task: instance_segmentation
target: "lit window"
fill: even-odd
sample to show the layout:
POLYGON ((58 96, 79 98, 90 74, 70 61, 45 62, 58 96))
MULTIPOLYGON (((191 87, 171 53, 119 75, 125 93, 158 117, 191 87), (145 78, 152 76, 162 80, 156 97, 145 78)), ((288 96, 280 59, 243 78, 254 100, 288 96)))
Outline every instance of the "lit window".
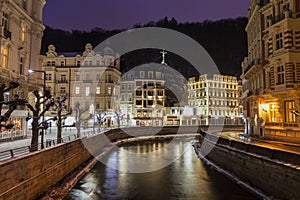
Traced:
POLYGON ((293 113, 295 110, 295 102, 293 101, 286 101, 285 104, 285 112, 286 116, 285 119, 286 117, 286 122, 296 122, 296 117, 294 113, 293 113))
POLYGON ((76 86, 78 87, 75 87, 75 94, 79 94, 80 92, 80 87, 76 86))
POLYGON ((96 94, 100 94, 100 87, 97 87, 96 90, 96 94))
POLYGON ((8 48, 4 47, 2 47, 1 50, 1 64, 3 68, 8 68, 8 52, 9 54, 8 48))
POLYGON ((111 87, 108 87, 108 95, 111 95, 112 90, 111 87))
POLYGON ((86 87, 86 96, 89 96, 90 94, 90 87, 86 87))
POLYGON ((25 42, 26 36, 26 26, 23 24, 21 27, 21 41, 24 42, 25 42))

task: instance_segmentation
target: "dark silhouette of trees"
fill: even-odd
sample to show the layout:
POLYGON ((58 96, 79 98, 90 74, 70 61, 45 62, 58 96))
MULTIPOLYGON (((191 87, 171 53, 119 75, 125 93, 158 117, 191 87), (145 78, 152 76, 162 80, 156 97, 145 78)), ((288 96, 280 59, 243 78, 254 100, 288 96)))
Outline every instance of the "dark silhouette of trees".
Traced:
POLYGON ((64 121, 67 117, 67 116, 71 114, 71 112, 67 112, 63 114, 64 108, 65 107, 64 102, 66 101, 66 97, 57 97, 54 101, 54 105, 53 107, 55 111, 56 117, 55 115, 57 122, 57 142, 58 144, 62 142, 62 127, 66 127, 63 123, 63 119, 64 121))
MULTIPOLYGON (((46 130, 48 128, 48 124, 47 121, 44 121, 39 123, 39 119, 54 105, 54 101, 50 94, 50 91, 46 90, 42 95, 38 90, 34 90, 33 93, 36 99, 34 105, 32 105, 28 103, 26 105, 30 110, 32 113, 32 130, 31 151, 35 151, 38 150, 38 141, 39 131, 42 129, 46 130), (44 105, 43 108, 41 108, 43 104, 44 105)), ((41 148, 43 148, 43 143, 41 143, 41 148)))
MULTIPOLYGON (((143 25, 138 24, 134 26, 135 28, 142 27, 161 27, 175 30, 185 34, 191 37, 204 47, 212 57, 218 67, 221 74, 239 76, 241 73, 241 63, 247 54, 247 36, 245 30, 247 23, 247 18, 243 17, 232 19, 225 19, 217 21, 191 22, 179 23, 173 18, 169 19, 166 17, 156 22, 151 21, 143 25)), ((86 43, 91 43, 94 47, 106 39, 125 30, 104 30, 100 28, 94 28, 89 32, 76 30, 70 31, 64 31, 47 27, 45 29, 42 44, 42 53, 45 53, 49 44, 55 45, 58 51, 63 52, 69 51, 74 52, 83 52, 86 43)), ((160 56, 160 50, 144 49, 128 53, 121 57, 121 71, 125 72, 138 65, 157 61, 160 56)), ((167 57, 167 63, 186 77, 195 76, 197 75, 197 71, 193 70, 193 66, 178 55, 170 54, 167 57)))

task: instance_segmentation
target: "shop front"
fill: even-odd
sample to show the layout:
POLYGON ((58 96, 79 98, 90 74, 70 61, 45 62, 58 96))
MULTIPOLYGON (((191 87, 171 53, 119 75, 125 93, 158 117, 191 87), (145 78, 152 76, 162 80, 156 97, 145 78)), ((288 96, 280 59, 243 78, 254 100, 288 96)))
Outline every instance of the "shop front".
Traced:
MULTIPOLYGON (((26 120, 26 118, 28 115, 28 111, 22 110, 14 110, 10 117, 10 120, 7 121, 7 124, 14 124, 13 128, 11 129, 7 129, 3 127, 1 128, 0 133, 0 142, 3 141, 13 140, 18 139, 26 138, 27 136, 28 124, 26 120)), ((3 110, 1 114, 1 115, 5 113, 8 110, 3 110)))

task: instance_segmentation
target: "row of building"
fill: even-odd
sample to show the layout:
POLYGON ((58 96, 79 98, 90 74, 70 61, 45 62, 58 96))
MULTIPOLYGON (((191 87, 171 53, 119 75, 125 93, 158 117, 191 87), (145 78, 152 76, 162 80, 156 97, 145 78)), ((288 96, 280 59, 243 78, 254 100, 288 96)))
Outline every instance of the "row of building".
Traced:
POLYGON ((86 44, 84 53, 58 53, 53 45, 49 45, 47 54, 42 56, 43 64, 41 69, 45 71, 46 85, 54 97, 59 96, 66 96, 68 100, 66 107, 68 109, 74 108, 75 103, 78 102, 87 110, 93 113, 110 112, 117 112, 119 116, 122 116, 121 125, 136 126, 161 126, 169 124, 168 119, 172 119, 172 125, 188 124, 200 124, 201 119, 203 124, 207 124, 209 120, 225 117, 235 119, 241 116, 241 110, 239 99, 241 92, 241 84, 239 84, 236 77, 218 75, 214 75, 209 78, 207 74, 191 78, 184 83, 182 76, 176 76, 176 73, 170 71, 170 67, 166 64, 165 57, 165 52, 163 52, 163 59, 162 63, 151 63, 136 67, 121 75, 120 68, 120 56, 109 47, 104 48, 101 52, 94 52, 91 44, 86 44), (168 101, 170 92, 175 93, 179 91, 171 91, 175 84, 179 88, 187 88, 183 92, 187 93, 186 100, 180 100, 170 103, 168 101), (176 108, 181 111, 175 115, 171 110, 176 108), (187 120, 182 120, 180 116, 185 116, 187 120), (183 110, 191 110, 188 112, 183 110))
MULTIPOLYGON (((300 139, 299 131, 300 101, 300 4, 299 0, 250 0, 249 19, 246 29, 248 37, 248 55, 242 64, 242 73, 240 82, 236 77, 225 76, 217 74, 205 74, 185 80, 181 75, 168 71, 164 51, 162 63, 150 63, 139 68, 135 68, 124 74, 120 73, 120 56, 108 46, 98 52, 89 44, 85 45, 85 52, 58 52, 53 45, 49 46, 46 55, 40 55, 41 43, 44 27, 42 23, 42 14, 46 0, 0 0, 0 46, 1 50, 0 63, 0 82, 6 84, 11 80, 18 80, 22 85, 10 94, 4 94, 8 98, 17 92, 21 97, 27 98, 30 91, 44 83, 54 97, 59 96, 67 96, 66 109, 71 110, 76 102, 80 102, 81 106, 93 114, 101 112, 112 113, 121 118, 121 124, 130 126, 163 125, 190 125, 214 123, 241 123, 240 119, 244 118, 248 133, 260 135, 259 128, 259 121, 265 125, 265 135, 271 137, 300 139), (40 73, 29 74, 28 69, 45 71, 44 76, 40 73)), ((12 117, 16 124, 15 128, 25 134, 25 122, 22 117, 27 115, 27 110, 19 110, 12 117)), ((104 123, 111 127, 114 123, 112 117, 104 123)))

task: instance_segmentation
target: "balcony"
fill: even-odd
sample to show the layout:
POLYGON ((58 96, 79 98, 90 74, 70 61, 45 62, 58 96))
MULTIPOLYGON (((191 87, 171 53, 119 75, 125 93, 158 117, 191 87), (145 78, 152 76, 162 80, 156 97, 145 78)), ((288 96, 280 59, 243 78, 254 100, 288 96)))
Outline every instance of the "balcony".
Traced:
POLYGON ((87 80, 83 80, 83 83, 92 83, 92 80, 86 79, 87 80))
POLYGON ((66 80, 57 80, 56 82, 59 84, 67 84, 69 82, 66 80))

